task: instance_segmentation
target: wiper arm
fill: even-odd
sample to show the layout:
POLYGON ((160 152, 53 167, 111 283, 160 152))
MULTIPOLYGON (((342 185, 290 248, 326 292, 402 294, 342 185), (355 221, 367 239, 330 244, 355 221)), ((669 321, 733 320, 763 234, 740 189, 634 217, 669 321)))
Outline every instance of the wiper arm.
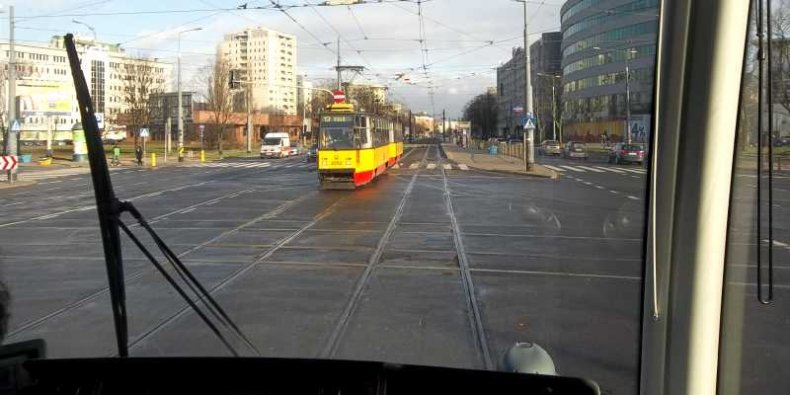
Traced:
POLYGON ((168 282, 206 324, 235 357, 239 354, 221 332, 212 319, 243 341, 256 354, 260 354, 256 348, 209 293, 151 227, 131 202, 121 201, 116 197, 112 185, 91 98, 80 64, 72 34, 66 34, 65 43, 80 109, 80 113, 85 134, 101 232, 105 256, 118 351, 120 357, 128 357, 128 327, 120 234, 121 229, 125 232, 168 282), (156 259, 121 219, 122 212, 129 212, 137 221, 140 226, 147 231, 183 283, 185 283, 197 300, 205 305, 211 317, 202 310, 189 294, 176 282, 174 277, 156 259))

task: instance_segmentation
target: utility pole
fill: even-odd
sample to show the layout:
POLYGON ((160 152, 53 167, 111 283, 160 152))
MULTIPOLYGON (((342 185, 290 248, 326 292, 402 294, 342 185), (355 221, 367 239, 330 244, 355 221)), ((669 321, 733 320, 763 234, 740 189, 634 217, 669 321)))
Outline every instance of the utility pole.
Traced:
POLYGON ((625 67, 626 89, 626 127, 627 143, 630 144, 632 143, 632 135, 630 127, 631 126, 630 95, 630 67, 629 62, 630 50, 627 50, 625 54, 625 67))
MULTIPOLYGON (((248 155, 251 153, 252 131, 252 103, 251 105, 252 97, 252 85, 247 85, 246 94, 247 113, 246 132, 246 151, 248 155)), ((251 70, 248 61, 248 67, 247 78, 250 79, 251 77, 251 70)))
POLYGON ((342 70, 341 66, 340 49, 340 38, 338 35, 337 42, 337 64, 336 68, 337 74, 337 89, 340 90, 342 89, 342 70))
MULTIPOLYGON (((528 42, 528 19, 527 4, 526 0, 522 0, 524 9, 524 26, 523 26, 525 62, 525 111, 528 117, 532 116, 533 112, 533 104, 532 95, 531 76, 530 53, 528 42)), ((523 139, 525 148, 524 153, 525 171, 531 170, 534 164, 534 128, 526 128, 525 126, 523 139)))
MULTIPOLYGON (((16 70, 14 28, 14 5, 9 5, 9 43, 8 92, 8 130, 6 140, 7 155, 16 156, 17 154, 18 132, 13 130, 13 127, 16 122, 15 93, 16 83, 16 70)), ((17 169, 8 171, 8 182, 14 182, 17 180, 17 169)))
POLYGON ((165 164, 167 161, 168 154, 170 153, 171 145, 171 118, 167 116, 165 126, 165 140, 164 159, 165 164))
POLYGON ((552 139, 556 141, 557 140, 556 119, 557 114, 556 109, 556 104, 555 84, 556 78, 552 78, 552 123, 553 137, 552 139))
POLYGON ((183 120, 183 110, 181 84, 181 34, 202 30, 202 28, 200 27, 195 28, 178 32, 178 47, 177 68, 177 72, 178 116, 177 124, 178 142, 178 161, 183 162, 184 139, 183 120))
MULTIPOLYGON (((348 70, 357 72, 361 72, 365 70, 365 66, 361 66, 341 65, 340 48, 340 39, 338 36, 337 43, 337 64, 335 68, 337 72, 337 90, 342 90, 342 71, 348 70)), ((350 103, 350 92, 345 92, 347 96, 346 100, 350 103)), ((350 80, 349 82, 349 91, 350 89, 350 80)))
POLYGON ((443 142, 447 141, 446 140, 446 123, 445 119, 446 114, 444 109, 443 108, 442 117, 442 132, 443 142))

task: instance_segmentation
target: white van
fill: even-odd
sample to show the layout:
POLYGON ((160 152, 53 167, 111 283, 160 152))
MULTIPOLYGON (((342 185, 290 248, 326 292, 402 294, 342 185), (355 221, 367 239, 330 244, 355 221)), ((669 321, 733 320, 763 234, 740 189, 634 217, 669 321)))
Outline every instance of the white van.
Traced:
POLYGON ((262 158, 270 158, 277 157, 284 158, 289 156, 290 152, 290 141, 288 133, 278 132, 280 133, 267 133, 264 138, 261 145, 260 156, 262 158))

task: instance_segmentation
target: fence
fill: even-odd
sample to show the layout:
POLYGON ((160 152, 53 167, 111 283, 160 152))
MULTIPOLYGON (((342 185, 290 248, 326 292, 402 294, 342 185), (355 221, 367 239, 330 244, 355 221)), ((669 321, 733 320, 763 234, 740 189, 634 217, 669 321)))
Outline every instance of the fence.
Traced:
MULTIPOLYGON (((497 146, 497 154, 510 156, 516 158, 522 159, 524 154, 524 143, 514 143, 498 142, 493 144, 497 146)), ((469 148, 481 151, 487 150, 492 144, 487 140, 472 139, 469 145, 469 148)))

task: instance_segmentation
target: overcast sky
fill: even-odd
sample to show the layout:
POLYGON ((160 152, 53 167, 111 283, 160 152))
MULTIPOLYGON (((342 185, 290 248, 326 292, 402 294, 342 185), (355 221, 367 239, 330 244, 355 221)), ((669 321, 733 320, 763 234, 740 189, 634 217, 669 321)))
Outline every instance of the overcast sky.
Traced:
MULTIPOLYGON (((177 59, 177 31, 202 26, 202 31, 182 35, 183 89, 197 89, 194 73, 213 59, 216 46, 224 34, 255 26, 262 26, 298 36, 298 72, 318 81, 334 78, 333 66, 336 62, 336 39, 341 38, 341 56, 343 64, 366 66, 367 70, 354 81, 381 83, 390 86, 391 97, 406 103, 414 110, 439 114, 446 108, 449 117, 459 117, 464 104, 476 94, 484 92, 486 87, 495 85, 495 66, 510 58, 511 48, 522 45, 523 5, 511 0, 424 0, 419 8, 416 1, 372 0, 366 4, 333 7, 305 6, 319 3, 318 0, 279 0, 283 7, 301 5, 284 12, 272 8, 272 1, 170 0, 123 1, 119 0, 16 0, 17 41, 46 43, 52 35, 70 32, 92 37, 88 28, 71 22, 76 19, 94 27, 99 41, 121 44, 129 53, 161 58, 174 63, 177 59), (423 58, 418 10, 422 11, 425 54, 423 58), (225 10, 246 4, 247 10, 225 10), (401 73, 406 73, 400 80, 395 80, 401 73)), ((531 42, 539 38, 539 33, 559 30, 559 13, 562 0, 542 1, 529 1, 531 42)), ((0 38, 8 40, 7 8, 4 2, 0 38)))

